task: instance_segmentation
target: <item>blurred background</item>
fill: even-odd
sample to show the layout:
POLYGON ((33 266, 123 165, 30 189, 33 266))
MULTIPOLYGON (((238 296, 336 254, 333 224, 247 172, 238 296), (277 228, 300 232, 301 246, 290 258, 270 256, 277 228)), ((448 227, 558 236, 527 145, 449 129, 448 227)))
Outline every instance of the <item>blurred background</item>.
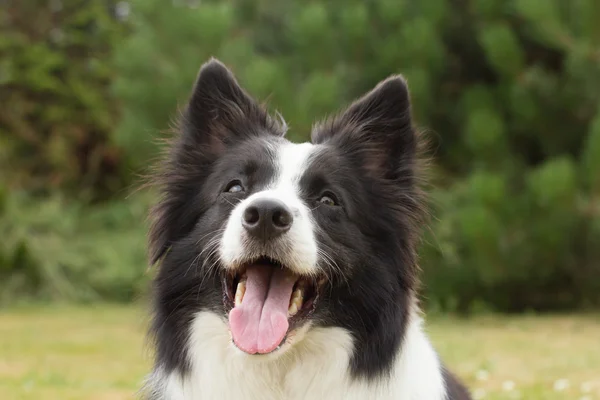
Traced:
POLYGON ((296 142, 308 139, 312 122, 336 111, 390 74, 401 73, 409 80, 416 121, 432 140, 431 221, 421 248, 424 307, 433 315, 431 329, 437 345, 479 398, 600 399, 600 147, 600 0, 253 0, 218 1, 198 0, 0 0, 0 345, 0 394, 4 398, 130 398, 149 363, 142 355, 143 303, 150 277, 145 254, 146 213, 153 198, 152 190, 137 190, 186 98, 201 64, 213 55, 228 64, 248 91, 282 113, 291 126, 289 137, 296 142))

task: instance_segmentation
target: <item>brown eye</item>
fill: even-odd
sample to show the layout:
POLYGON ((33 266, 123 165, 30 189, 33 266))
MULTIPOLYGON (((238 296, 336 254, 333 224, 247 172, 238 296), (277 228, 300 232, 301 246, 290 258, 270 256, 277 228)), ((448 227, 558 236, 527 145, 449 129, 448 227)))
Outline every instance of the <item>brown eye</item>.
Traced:
POLYGON ((325 205, 330 206, 337 206, 338 202, 335 196, 331 193, 325 193, 319 198, 318 202, 325 205))
POLYGON ((236 180, 234 180, 227 185, 225 192, 232 193, 239 193, 244 191, 244 189, 240 181, 236 180))

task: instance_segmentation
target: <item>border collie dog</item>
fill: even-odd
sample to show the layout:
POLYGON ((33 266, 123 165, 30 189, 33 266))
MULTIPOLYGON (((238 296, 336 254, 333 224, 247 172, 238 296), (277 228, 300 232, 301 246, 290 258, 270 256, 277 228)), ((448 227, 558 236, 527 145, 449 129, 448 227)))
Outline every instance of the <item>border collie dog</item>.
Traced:
POLYGON ((286 123, 271 116, 239 86, 231 72, 220 62, 212 59, 201 68, 190 99, 180 118, 178 129, 155 179, 163 194, 153 210, 149 239, 150 263, 160 264, 154 282, 154 314, 151 332, 156 348, 155 366, 143 389, 143 398, 151 400, 243 399, 260 400, 338 399, 461 400, 470 398, 466 389, 444 368, 424 332, 417 302, 418 266, 416 250, 422 219, 423 198, 419 189, 419 137, 413 128, 407 84, 400 76, 391 76, 335 117, 313 127, 311 143, 295 144, 285 139, 286 123))

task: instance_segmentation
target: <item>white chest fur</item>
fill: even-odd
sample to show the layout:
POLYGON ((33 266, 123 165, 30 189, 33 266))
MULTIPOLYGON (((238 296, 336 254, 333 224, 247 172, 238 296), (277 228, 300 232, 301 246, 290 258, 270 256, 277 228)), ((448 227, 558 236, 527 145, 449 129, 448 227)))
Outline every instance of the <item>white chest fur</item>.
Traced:
POLYGON ((420 319, 415 316, 407 331, 401 353, 397 357, 390 378, 374 382, 352 381, 348 372, 348 364, 353 348, 352 337, 346 330, 339 328, 312 328, 295 344, 276 360, 258 361, 242 353, 232 345, 226 323, 214 313, 202 312, 196 316, 190 336, 189 351, 192 367, 189 375, 183 376, 177 373, 166 375, 158 369, 149 379, 149 386, 157 399, 166 400, 283 400, 325 399, 336 400, 370 399, 377 400, 397 399, 408 400, 445 400, 445 389, 440 364, 436 355, 422 330, 420 319))

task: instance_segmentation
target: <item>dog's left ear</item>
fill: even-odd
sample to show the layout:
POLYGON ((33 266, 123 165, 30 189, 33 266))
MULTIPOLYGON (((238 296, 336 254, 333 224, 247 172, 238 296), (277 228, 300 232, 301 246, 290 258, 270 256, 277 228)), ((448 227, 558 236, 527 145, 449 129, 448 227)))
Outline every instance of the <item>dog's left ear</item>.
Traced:
POLYGON ((340 148, 347 155, 353 157, 356 164, 362 166, 365 171, 374 178, 382 178, 386 180, 402 180, 412 173, 417 151, 417 137, 412 124, 410 100, 407 84, 402 76, 392 76, 378 84, 374 89, 348 107, 341 115, 323 124, 316 126, 312 134, 312 143, 328 143, 340 148))

